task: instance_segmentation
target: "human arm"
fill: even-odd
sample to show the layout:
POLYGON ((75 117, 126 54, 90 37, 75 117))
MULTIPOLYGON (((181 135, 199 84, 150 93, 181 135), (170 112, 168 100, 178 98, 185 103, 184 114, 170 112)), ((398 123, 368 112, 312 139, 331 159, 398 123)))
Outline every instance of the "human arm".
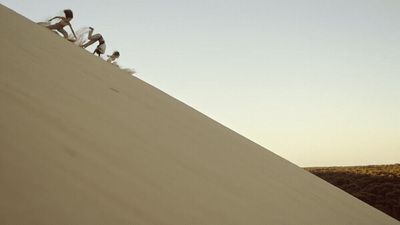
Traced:
POLYGON ((52 21, 54 19, 63 19, 65 17, 56 16, 54 17, 48 21, 52 21))
POLYGON ((77 39, 76 35, 70 23, 69 22, 69 26, 75 38, 76 39, 77 39))

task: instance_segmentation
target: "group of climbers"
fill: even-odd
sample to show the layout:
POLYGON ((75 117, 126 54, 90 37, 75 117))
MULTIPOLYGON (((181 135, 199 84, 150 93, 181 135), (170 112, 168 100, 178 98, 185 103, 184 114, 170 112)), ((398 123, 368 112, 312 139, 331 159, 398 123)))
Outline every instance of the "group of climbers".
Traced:
MULTIPOLYGON (((68 9, 64 10, 65 17, 60 16, 56 16, 52 18, 48 21, 49 24, 45 23, 45 27, 51 30, 60 32, 64 38, 74 42, 78 39, 77 36, 74 31, 70 22, 73 18, 73 14, 72 10, 68 9), (68 34, 64 29, 65 26, 69 26, 75 39, 70 39, 68 34), (55 19, 59 19, 60 21, 54 24, 50 24, 50 22, 55 19)), ((98 44, 96 48, 93 52, 93 54, 98 54, 99 57, 101 54, 105 54, 106 46, 105 41, 102 35, 100 34, 95 34, 93 35, 94 28, 90 27, 89 26, 88 41, 84 44, 79 44, 80 47, 86 48, 91 45, 97 42, 98 42, 98 44)), ((115 59, 119 58, 120 54, 118 51, 114 51, 112 55, 107 55, 108 57, 107 61, 113 64, 115 59)))

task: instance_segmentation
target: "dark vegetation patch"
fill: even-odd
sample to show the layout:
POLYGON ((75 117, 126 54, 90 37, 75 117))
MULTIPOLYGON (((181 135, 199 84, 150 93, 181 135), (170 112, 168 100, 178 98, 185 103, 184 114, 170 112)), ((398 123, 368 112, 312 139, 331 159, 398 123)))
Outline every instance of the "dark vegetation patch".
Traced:
POLYGON ((308 171, 359 199, 400 221, 400 164, 396 164, 392 165, 379 165, 363 166, 341 167, 326 167, 304 168, 308 171))

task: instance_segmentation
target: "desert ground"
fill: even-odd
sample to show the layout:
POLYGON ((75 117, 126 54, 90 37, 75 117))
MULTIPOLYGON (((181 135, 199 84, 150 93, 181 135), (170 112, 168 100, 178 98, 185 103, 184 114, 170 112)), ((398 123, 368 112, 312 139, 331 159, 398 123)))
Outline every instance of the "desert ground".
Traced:
POLYGON ((98 224, 221 224, 338 225, 395 225, 399 222, 251 141, 165 93, 116 67, 7 8, 0 5, 0 211, 0 224, 8 225, 37 224, 81 225, 98 224))

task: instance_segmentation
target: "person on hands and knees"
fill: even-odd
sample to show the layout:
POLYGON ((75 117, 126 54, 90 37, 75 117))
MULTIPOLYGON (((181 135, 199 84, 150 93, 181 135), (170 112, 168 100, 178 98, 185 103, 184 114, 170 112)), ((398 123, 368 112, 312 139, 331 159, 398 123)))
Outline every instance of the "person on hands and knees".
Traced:
POLYGON ((71 41, 75 41, 73 39, 69 39, 68 36, 68 34, 63 28, 68 25, 70 28, 75 38, 75 40, 77 39, 76 35, 72 27, 70 22, 73 18, 73 14, 72 10, 68 9, 64 10, 65 17, 57 16, 56 16, 49 20, 49 22, 50 22, 55 19, 60 19, 60 21, 58 23, 51 25, 45 27, 51 30, 56 30, 62 34, 64 38, 65 38, 71 41))

